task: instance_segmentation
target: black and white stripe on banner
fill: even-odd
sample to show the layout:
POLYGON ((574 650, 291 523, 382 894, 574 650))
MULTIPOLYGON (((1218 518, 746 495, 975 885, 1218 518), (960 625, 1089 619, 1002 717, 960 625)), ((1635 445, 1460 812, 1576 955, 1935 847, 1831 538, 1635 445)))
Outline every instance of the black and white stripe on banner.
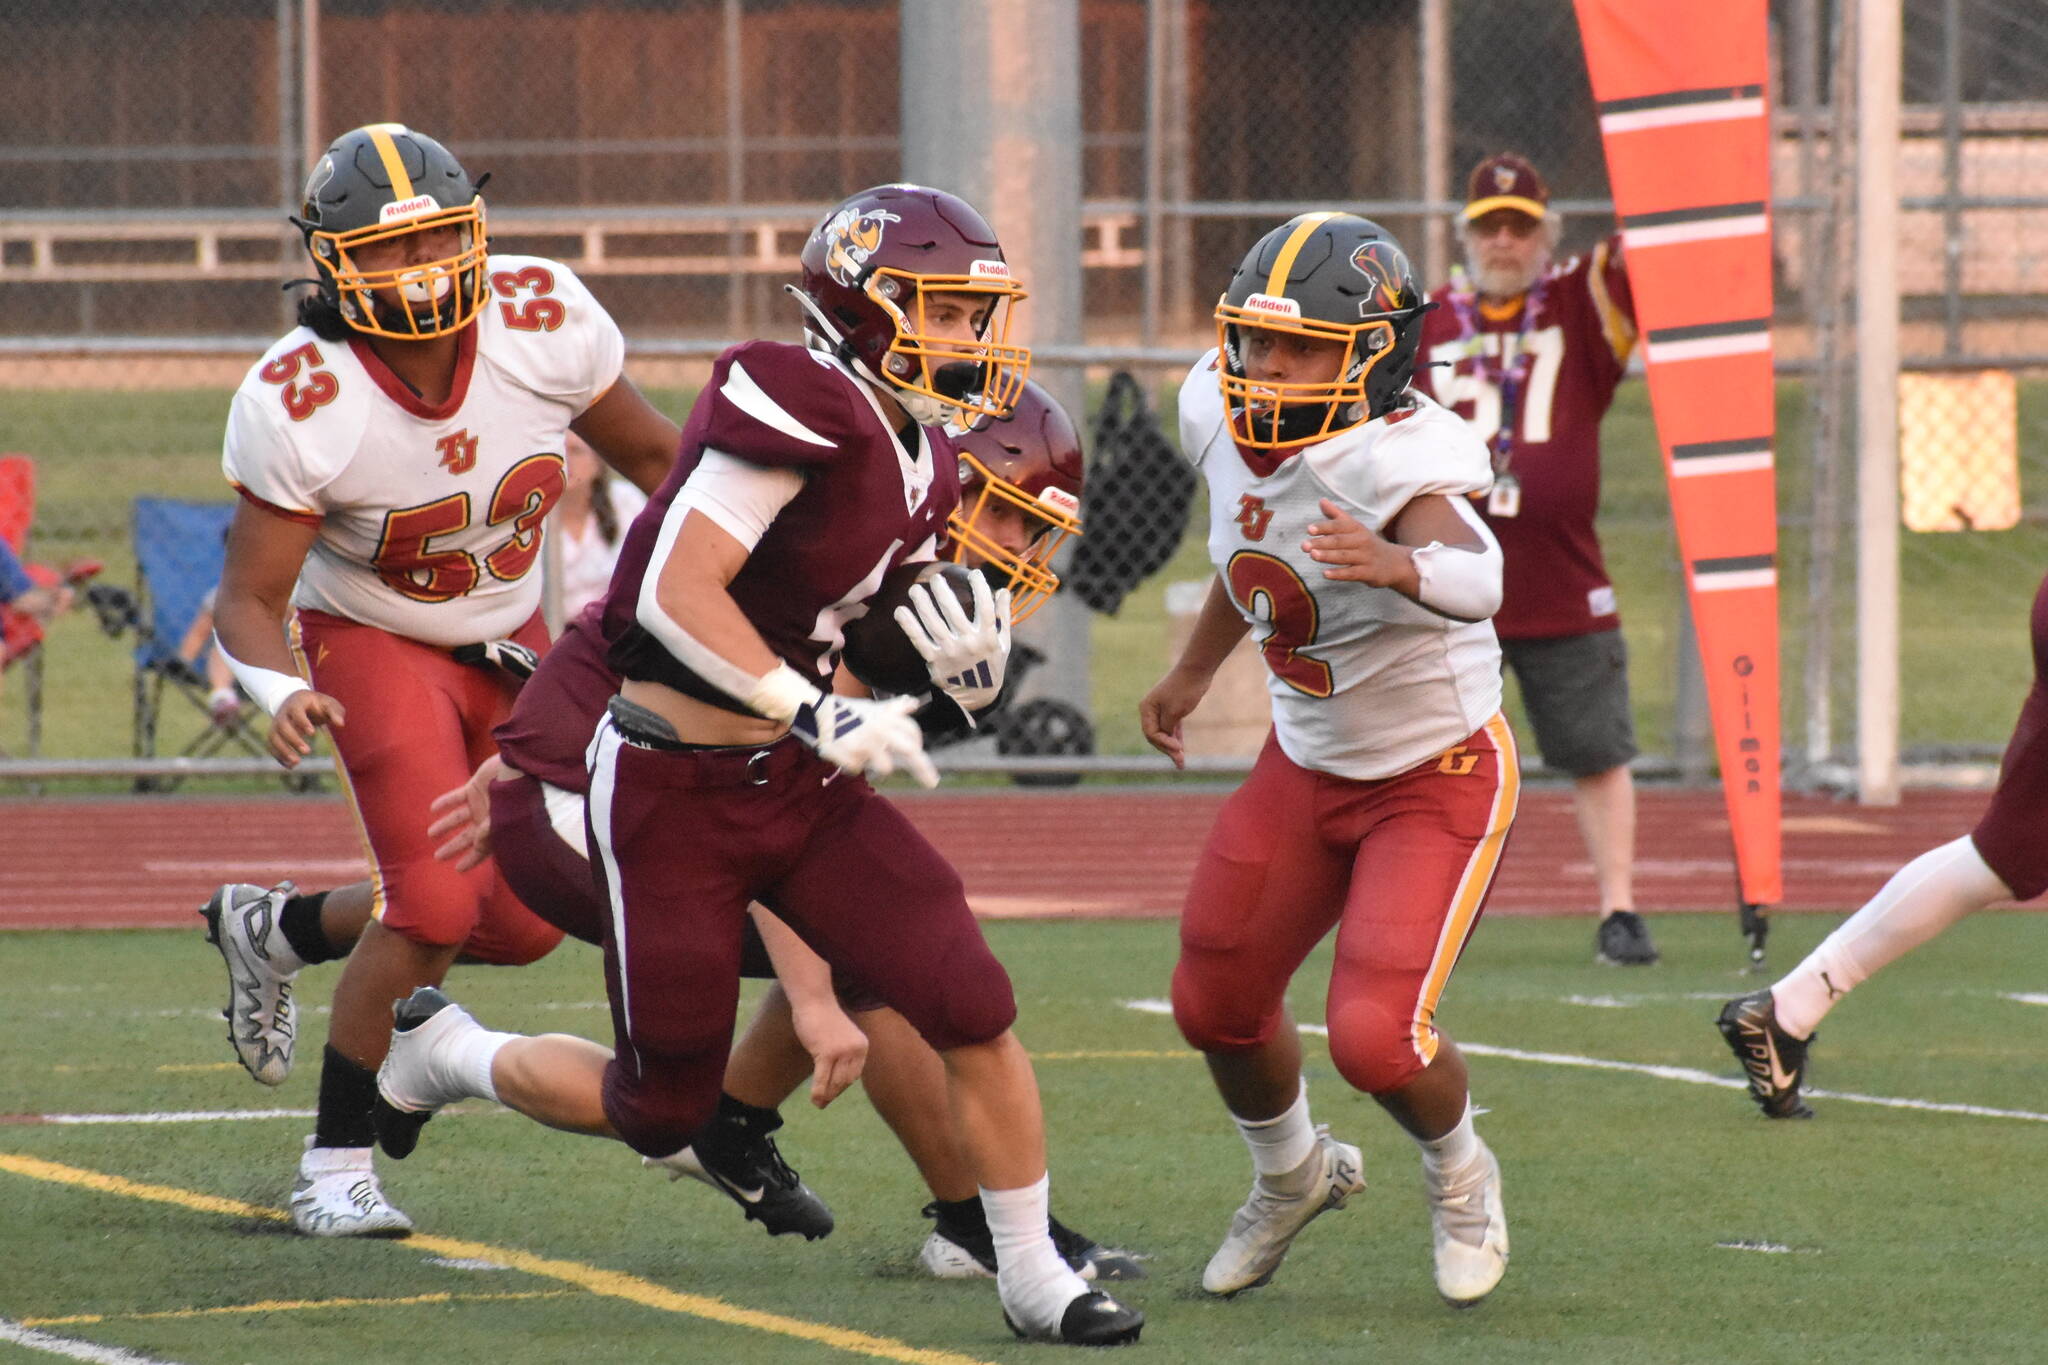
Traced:
POLYGON ((1602 134, 1609 135, 1684 124, 1758 117, 1765 114, 1762 85, 1742 85, 1678 91, 1607 101, 1598 105, 1602 134))
POLYGON ((1720 357, 1766 351, 1771 345, 1770 320, 1766 317, 1651 329, 1647 335, 1646 356, 1650 363, 1666 363, 1720 357))
POLYGON ((1633 250, 1697 241, 1765 234, 1768 230, 1767 205, 1761 201, 1750 201, 1632 215, 1623 219, 1622 230, 1625 248, 1633 250))
POLYGON ((1770 470, 1774 468, 1773 443, 1769 436, 1677 444, 1672 447, 1672 474, 1674 478, 1770 470))
POLYGON ((1776 582, 1775 559, 1772 553, 1700 559, 1693 561, 1693 587, 1698 593, 1773 586, 1776 582))

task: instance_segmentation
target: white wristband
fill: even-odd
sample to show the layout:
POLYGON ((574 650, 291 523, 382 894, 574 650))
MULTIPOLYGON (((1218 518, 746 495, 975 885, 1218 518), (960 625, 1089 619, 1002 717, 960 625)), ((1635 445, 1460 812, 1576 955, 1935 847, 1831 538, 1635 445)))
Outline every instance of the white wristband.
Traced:
POLYGON ((1443 615, 1468 622, 1488 619, 1498 610, 1502 596, 1502 562, 1497 543, 1480 552, 1453 548, 1436 541, 1411 551, 1418 578, 1417 602, 1443 615))
POLYGON ((802 707, 818 701, 822 694, 818 688, 808 682, 786 662, 780 662, 774 670, 757 680, 753 688, 742 700, 750 709, 770 720, 787 724, 802 707))
POLYGON ((298 692, 310 690, 309 685, 301 678, 242 662, 229 652, 216 632, 214 639, 215 646, 245 692, 273 717, 287 699, 298 692))

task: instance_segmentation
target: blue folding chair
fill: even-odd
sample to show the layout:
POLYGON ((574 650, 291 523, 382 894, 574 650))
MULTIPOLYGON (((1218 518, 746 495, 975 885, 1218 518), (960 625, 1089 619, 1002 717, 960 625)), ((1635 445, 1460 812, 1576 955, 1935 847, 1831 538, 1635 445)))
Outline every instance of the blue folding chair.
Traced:
MULTIPOLYGON (((138 568, 137 591, 132 595, 113 587, 95 588, 87 597, 109 635, 134 631, 134 753, 139 757, 157 757, 165 694, 181 696, 208 720, 179 752, 179 757, 212 758, 232 746, 256 756, 267 756, 264 714, 244 696, 236 713, 224 719, 213 717, 204 663, 210 640, 188 659, 180 648, 219 582, 224 565, 224 536, 235 509, 233 503, 208 503, 141 497, 133 504, 132 533, 138 568)), ((168 791, 178 784, 173 777, 137 780, 137 790, 168 791)), ((317 778, 284 773, 286 785, 301 791, 317 784, 317 778)))

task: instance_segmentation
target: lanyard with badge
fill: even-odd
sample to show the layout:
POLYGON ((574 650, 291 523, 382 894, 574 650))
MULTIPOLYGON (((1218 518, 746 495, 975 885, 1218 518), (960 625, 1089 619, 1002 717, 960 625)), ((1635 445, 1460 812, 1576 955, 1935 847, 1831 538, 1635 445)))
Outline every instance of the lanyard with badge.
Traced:
POLYGON ((1453 267, 1453 287, 1447 299, 1458 320, 1467 358, 1473 361, 1481 380, 1494 386, 1500 397, 1500 419, 1489 443, 1494 482, 1486 503, 1489 515, 1506 518, 1518 515, 1520 503, 1520 481, 1512 471, 1514 433, 1519 422, 1519 403, 1535 358, 1528 341, 1543 302, 1545 281, 1540 276, 1523 298, 1520 326, 1515 333, 1499 333, 1499 354, 1488 355, 1478 316, 1476 291, 1468 287, 1462 267, 1453 267))

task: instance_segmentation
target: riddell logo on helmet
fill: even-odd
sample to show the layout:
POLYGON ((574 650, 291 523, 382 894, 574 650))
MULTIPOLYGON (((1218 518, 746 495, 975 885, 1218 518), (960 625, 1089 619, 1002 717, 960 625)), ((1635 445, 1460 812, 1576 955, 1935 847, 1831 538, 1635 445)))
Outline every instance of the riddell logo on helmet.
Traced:
POLYGON ((1297 319, 1302 316, 1299 303, 1292 299, 1259 293, 1254 293, 1247 298, 1243 306, 1245 311, 1260 312, 1297 319))
POLYGON ((977 259, 970 265, 970 278, 989 278, 1007 280, 1011 279, 1011 272, 1006 263, 998 260, 977 259))
POLYGON ((1071 493, 1061 488, 1049 487, 1038 493, 1038 500, 1060 512, 1070 516, 1078 515, 1080 508, 1080 500, 1071 493))
POLYGON ((389 222, 397 219, 414 217, 426 213, 438 211, 441 207, 432 195, 421 195, 385 205, 380 211, 379 222, 389 222))

